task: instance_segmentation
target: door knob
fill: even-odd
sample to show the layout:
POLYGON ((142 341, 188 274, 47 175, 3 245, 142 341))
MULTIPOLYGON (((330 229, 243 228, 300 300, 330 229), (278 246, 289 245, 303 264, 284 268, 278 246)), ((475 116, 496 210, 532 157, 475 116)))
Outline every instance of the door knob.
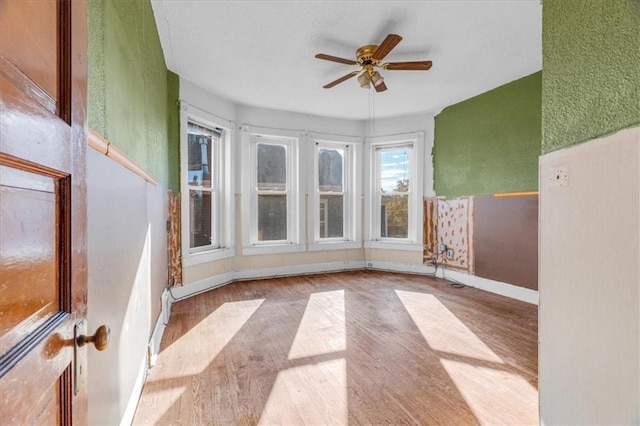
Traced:
POLYGON ((96 331, 93 335, 79 335, 77 338, 77 344, 79 348, 89 343, 93 343, 98 351, 103 351, 108 347, 110 339, 110 328, 106 325, 101 325, 96 331))

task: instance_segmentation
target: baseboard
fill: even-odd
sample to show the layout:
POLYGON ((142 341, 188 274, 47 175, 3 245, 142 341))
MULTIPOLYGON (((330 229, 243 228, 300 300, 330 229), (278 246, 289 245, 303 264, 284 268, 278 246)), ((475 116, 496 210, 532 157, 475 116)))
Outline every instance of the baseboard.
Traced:
POLYGON ((121 419, 120 424, 122 426, 128 426, 132 424, 146 378, 147 372, 147 356, 145 356, 140 366, 138 375, 135 382, 125 410, 121 419))
POLYGON ((538 291, 480 277, 462 272, 446 269, 442 269, 443 278, 448 279, 476 288, 518 300, 532 304, 538 305, 539 297, 538 291))
MULTIPOLYGON (((276 267, 229 272, 183 286, 172 287, 169 302, 174 302, 236 281, 308 274, 367 269, 428 275, 451 280, 470 286, 532 304, 538 304, 538 291, 488 279, 453 270, 445 269, 441 267, 436 270, 431 264, 410 264, 382 261, 346 261, 344 262, 336 262, 276 267)), ((165 323, 168 323, 168 314, 165 323)))
POLYGON ((172 303, 218 287, 233 282, 236 278, 234 272, 228 272, 203 280, 188 284, 187 285, 171 287, 171 296, 168 300, 172 303))
POLYGON ((344 261, 338 262, 298 265, 253 269, 225 273, 186 285, 182 286, 172 287, 170 301, 174 302, 236 281, 271 278, 278 277, 340 271, 365 269, 365 261, 344 261))
POLYGON ((353 270, 360 270, 365 268, 365 260, 360 261, 348 261, 299 265, 265 268, 259 269, 245 270, 236 272, 234 280, 245 280, 288 276, 342 271, 353 270))
POLYGON ((433 276, 436 271, 432 265, 428 264, 410 264, 382 261, 375 261, 371 260, 366 262, 366 269, 379 270, 384 271, 408 273, 429 275, 433 276))
MULTIPOLYGON (((148 368, 152 368, 156 363, 157 357, 160 351, 161 341, 169 319, 169 314, 165 311, 170 308, 165 308, 165 302, 162 305, 162 310, 159 315, 150 340, 148 347, 148 368)), ((166 305, 170 307, 170 302, 169 304, 168 299, 166 305)), ((165 292, 169 292, 166 289, 165 292)), ((163 299, 164 302, 164 296, 163 299)))

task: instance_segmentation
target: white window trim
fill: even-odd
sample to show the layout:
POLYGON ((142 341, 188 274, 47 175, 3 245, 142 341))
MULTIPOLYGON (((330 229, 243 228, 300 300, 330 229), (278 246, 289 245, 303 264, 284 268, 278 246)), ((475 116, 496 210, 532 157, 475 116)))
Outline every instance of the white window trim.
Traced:
POLYGON ((235 136, 235 127, 234 123, 206 112, 185 102, 181 102, 180 115, 180 162, 181 214, 181 227, 182 261, 184 267, 209 262, 234 256, 234 213, 232 167, 234 163, 234 154, 232 149, 232 142, 235 136), (216 162, 218 166, 217 171, 217 179, 219 183, 218 206, 212 214, 215 219, 214 225, 218 243, 216 248, 202 249, 191 252, 189 248, 189 213, 188 156, 188 125, 189 121, 213 128, 222 128, 223 134, 215 153, 218 157, 216 162))
POLYGON ((305 132, 265 128, 243 125, 241 129, 242 163, 245 168, 251 168, 251 173, 242 172, 242 245, 243 243, 242 254, 247 255, 301 252, 306 250, 304 238, 304 222, 302 218, 304 210, 304 198, 301 193, 305 183, 300 171, 303 141, 307 138, 305 132), (286 242, 280 241, 273 242, 257 240, 257 201, 253 186, 255 182, 257 170, 255 159, 256 151, 255 147, 259 138, 267 142, 272 141, 287 144, 288 148, 287 167, 287 184, 291 193, 287 205, 288 213, 287 228, 288 238, 286 242))
POLYGON ((309 175, 307 180, 308 208, 307 212, 309 251, 356 249, 362 247, 361 204, 361 172, 363 142, 362 138, 357 137, 317 133, 309 133, 309 146, 308 165, 309 175), (322 147, 333 147, 345 149, 345 174, 344 178, 345 190, 345 225, 344 238, 328 239, 330 238, 320 240, 316 228, 319 218, 319 211, 317 207, 316 186, 318 175, 317 144, 322 147))
POLYGON ((422 221, 423 215, 423 168, 419 166, 424 162, 424 132, 418 132, 407 133, 367 138, 366 145, 368 161, 365 172, 367 185, 365 185, 366 192, 365 197, 366 208, 365 213, 365 238, 364 247, 369 248, 414 251, 423 251, 422 221), (377 167, 376 150, 381 147, 403 146, 412 143, 412 149, 410 169, 411 188, 409 202, 410 209, 409 214, 408 238, 404 239, 390 238, 381 238, 379 234, 380 224, 377 191, 377 167))

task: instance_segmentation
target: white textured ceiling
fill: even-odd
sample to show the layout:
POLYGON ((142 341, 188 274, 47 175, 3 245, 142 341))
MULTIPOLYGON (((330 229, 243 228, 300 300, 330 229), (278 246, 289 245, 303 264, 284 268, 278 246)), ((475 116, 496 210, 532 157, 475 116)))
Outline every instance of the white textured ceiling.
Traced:
POLYGON ((532 73, 541 69, 541 0, 381 2, 353 1, 254 1, 151 0, 168 68, 174 72, 220 97, 238 104, 281 110, 352 119, 367 119, 372 109, 376 118, 422 113, 436 113, 445 107, 532 73), (318 52, 355 60, 355 49, 366 44, 379 44, 389 32, 399 34, 404 38, 384 61, 433 60, 431 71, 382 71, 388 90, 379 94, 360 88, 355 77, 331 89, 322 89, 323 85, 357 68, 317 59, 313 57, 318 52))

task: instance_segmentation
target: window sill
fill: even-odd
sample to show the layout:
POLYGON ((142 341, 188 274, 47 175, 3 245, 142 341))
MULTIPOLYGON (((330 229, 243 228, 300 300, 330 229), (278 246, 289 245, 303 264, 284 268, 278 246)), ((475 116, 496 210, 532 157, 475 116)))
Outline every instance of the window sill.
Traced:
POLYGON ((377 240, 373 241, 365 241, 364 248, 377 249, 395 250, 408 251, 418 251, 422 252, 424 249, 423 245, 414 242, 406 241, 377 240))
POLYGON ((211 262, 235 256, 235 249, 232 247, 228 247, 226 248, 220 248, 202 252, 188 254, 188 255, 183 257, 182 261, 183 267, 187 267, 209 262, 211 262))
POLYGON ((260 245, 245 247, 242 250, 242 255, 251 255, 272 254, 289 253, 298 252, 302 252, 306 251, 305 244, 275 244, 273 245, 260 245))
POLYGON ((308 250, 312 251, 341 250, 356 249, 362 248, 362 243, 358 241, 328 241, 324 242, 320 242, 310 243, 308 250))

